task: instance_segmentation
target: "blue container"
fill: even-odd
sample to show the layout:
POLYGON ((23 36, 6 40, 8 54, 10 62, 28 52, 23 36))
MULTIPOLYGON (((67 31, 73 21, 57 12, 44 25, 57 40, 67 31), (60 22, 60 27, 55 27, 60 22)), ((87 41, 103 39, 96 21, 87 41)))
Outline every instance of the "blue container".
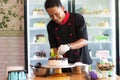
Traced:
POLYGON ((18 71, 9 71, 8 74, 8 80, 27 80, 26 74, 25 70, 20 70, 18 71))

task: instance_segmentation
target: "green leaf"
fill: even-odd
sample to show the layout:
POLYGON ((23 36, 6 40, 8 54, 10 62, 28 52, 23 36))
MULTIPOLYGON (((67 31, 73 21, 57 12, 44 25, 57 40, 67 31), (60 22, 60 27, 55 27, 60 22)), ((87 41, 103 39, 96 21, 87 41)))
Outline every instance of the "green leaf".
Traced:
POLYGON ((19 20, 20 20, 21 22, 22 18, 24 18, 24 16, 20 16, 19 20))
POLYGON ((7 24, 6 25, 5 23, 4 28, 7 28, 7 24))
POLYGON ((1 21, 0 26, 0 28, 4 28, 4 26, 1 21))
POLYGON ((4 8, 0 8, 2 11, 3 9, 4 8))
POLYGON ((3 16, 3 20, 9 19, 9 17, 7 16, 3 16))
POLYGON ((8 15, 11 15, 12 14, 10 10, 8 10, 8 15))
POLYGON ((3 26, 5 23, 5 21, 2 21, 3 26))
POLYGON ((9 19, 5 20, 8 22, 11 20, 9 19))
POLYGON ((1 10, 0 14, 6 15, 5 14, 5 12, 2 12, 1 10))
POLYGON ((1 26, 3 26, 1 22, 0 24, 0 28, 4 28, 1 26))
POLYGON ((8 1, 9 0, 4 0, 2 1, 6 4, 8 1))
POLYGON ((20 25, 19 30, 22 31, 22 25, 20 25))
POLYGON ((13 13, 13 17, 17 17, 18 15, 15 13, 13 13))

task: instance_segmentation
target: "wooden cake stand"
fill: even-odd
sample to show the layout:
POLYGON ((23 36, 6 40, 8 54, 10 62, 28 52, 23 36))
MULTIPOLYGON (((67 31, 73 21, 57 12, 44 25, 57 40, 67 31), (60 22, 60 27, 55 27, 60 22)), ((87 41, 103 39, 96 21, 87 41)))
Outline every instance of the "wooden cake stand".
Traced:
POLYGON ((42 67, 47 68, 53 68, 55 70, 54 73, 55 74, 51 74, 50 76, 47 77, 51 80, 70 80, 70 76, 64 73, 63 74, 61 68, 68 68, 76 66, 73 64, 69 64, 67 65, 57 66, 43 65, 42 66, 42 67))

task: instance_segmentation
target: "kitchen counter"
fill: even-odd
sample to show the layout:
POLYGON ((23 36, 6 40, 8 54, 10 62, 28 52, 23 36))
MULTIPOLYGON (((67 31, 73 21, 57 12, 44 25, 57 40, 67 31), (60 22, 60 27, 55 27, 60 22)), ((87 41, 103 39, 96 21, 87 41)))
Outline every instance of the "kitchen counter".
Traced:
MULTIPOLYGON (((69 80, 87 80, 81 75, 70 75, 70 79, 69 80)), ((57 80, 55 79, 51 79, 48 77, 35 77, 35 76, 32 78, 26 80, 57 80)), ((120 76, 115 76, 115 78, 109 78, 108 80, 120 80, 120 76)), ((67 80, 69 79, 56 79, 59 80, 67 80)), ((105 80, 107 79, 96 79, 99 80, 105 80)), ((3 79, 6 80, 8 79, 3 79)))
MULTIPOLYGON (((27 79, 29 80, 87 80, 81 75, 70 75, 70 79, 58 79, 54 78, 54 79, 52 77, 52 79, 48 77, 35 77, 31 79, 27 79)), ((114 78, 109 77, 108 80, 120 80, 120 77, 117 76, 114 78)), ((101 79, 103 78, 99 79, 96 80, 107 80, 105 79, 101 79)))
MULTIPOLYGON (((85 71, 81 71, 81 70, 76 73, 76 71, 72 73, 62 73, 60 68, 56 68, 58 69, 55 69, 54 74, 51 74, 45 77, 36 77, 33 73, 32 78, 26 79, 29 80, 89 80, 87 79, 85 78, 88 77, 89 77, 88 74, 87 75, 85 71)), ((115 76, 111 77, 108 78, 108 79, 105 78, 103 79, 104 78, 98 79, 97 80, 120 80, 120 76, 113 75, 115 76)), ((6 78, 5 80, 7 80, 6 78)))

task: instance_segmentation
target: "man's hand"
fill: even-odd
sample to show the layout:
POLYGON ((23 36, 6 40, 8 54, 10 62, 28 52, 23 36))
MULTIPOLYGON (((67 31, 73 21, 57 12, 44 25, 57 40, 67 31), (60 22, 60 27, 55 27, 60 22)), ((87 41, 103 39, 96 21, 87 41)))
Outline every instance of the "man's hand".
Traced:
POLYGON ((70 50, 70 46, 67 44, 63 45, 60 45, 59 49, 58 47, 58 52, 57 53, 61 55, 65 54, 66 52, 70 50))

